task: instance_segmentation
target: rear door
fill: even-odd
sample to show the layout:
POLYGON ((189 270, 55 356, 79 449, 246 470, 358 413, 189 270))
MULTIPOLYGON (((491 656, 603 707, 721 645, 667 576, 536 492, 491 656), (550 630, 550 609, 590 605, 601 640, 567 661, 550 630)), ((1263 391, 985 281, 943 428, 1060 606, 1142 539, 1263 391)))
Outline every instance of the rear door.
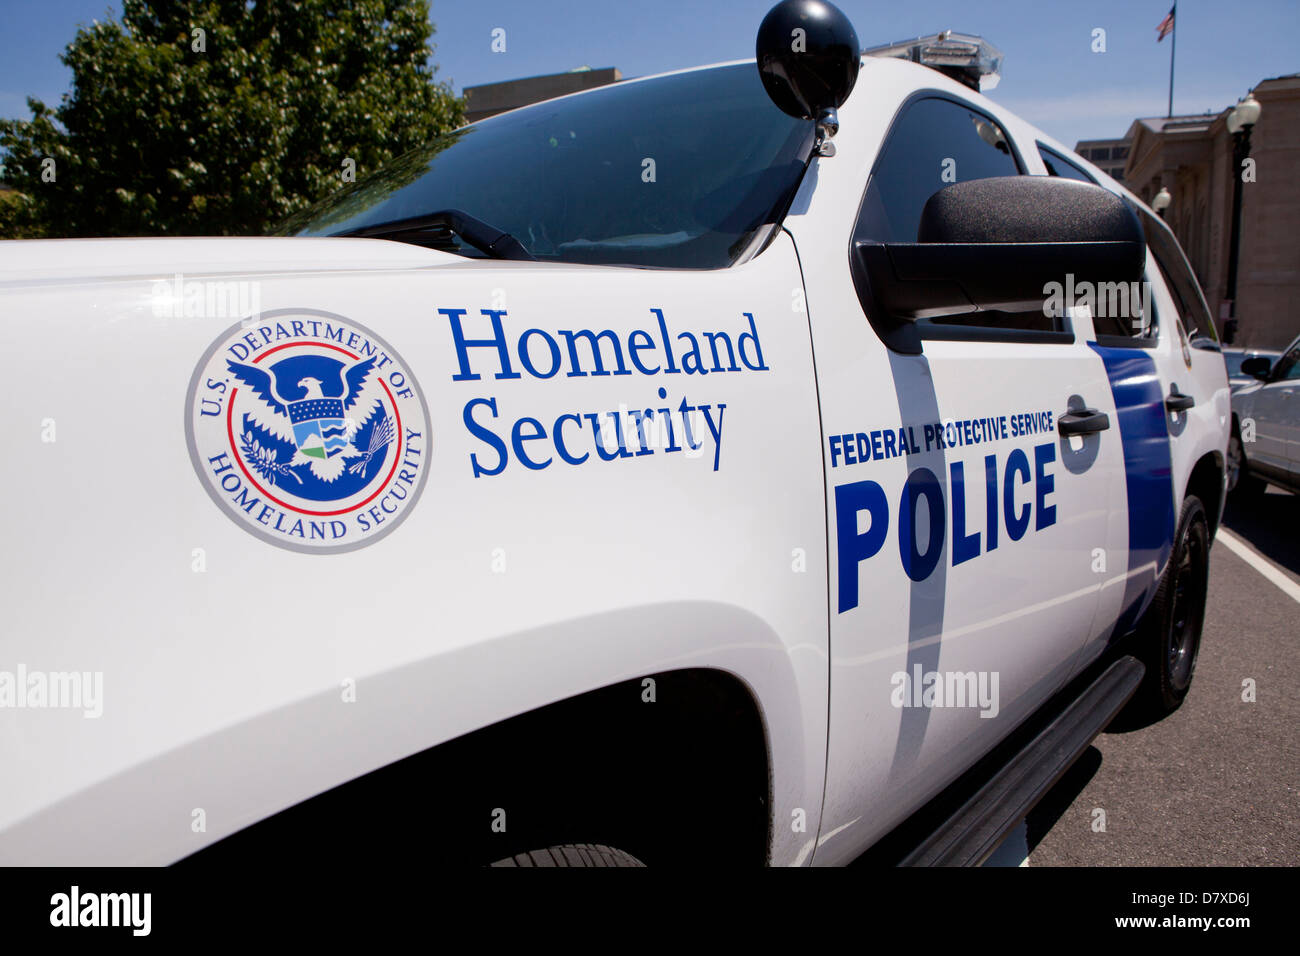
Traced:
MULTIPOLYGON (((1218 350, 1191 347, 1192 338, 1215 340, 1217 336, 1198 283, 1170 228, 1142 205, 1129 200, 1143 227, 1148 247, 1146 275, 1137 295, 1098 294, 1089 309, 1093 333, 1088 344, 1103 364, 1117 410, 1117 436, 1123 448, 1123 479, 1115 499, 1111 536, 1119 542, 1111 552, 1121 560, 1106 577, 1098 608, 1098 622, 1080 663, 1099 655, 1111 641, 1132 630, 1152 599, 1171 552, 1183 492, 1198 461, 1209 453, 1224 454, 1229 407, 1225 366, 1218 350)), ((1099 180, 1067 157, 1039 143, 1039 155, 1049 174, 1095 183, 1099 180)), ((1204 501, 1208 513, 1217 515, 1220 501, 1204 501)))

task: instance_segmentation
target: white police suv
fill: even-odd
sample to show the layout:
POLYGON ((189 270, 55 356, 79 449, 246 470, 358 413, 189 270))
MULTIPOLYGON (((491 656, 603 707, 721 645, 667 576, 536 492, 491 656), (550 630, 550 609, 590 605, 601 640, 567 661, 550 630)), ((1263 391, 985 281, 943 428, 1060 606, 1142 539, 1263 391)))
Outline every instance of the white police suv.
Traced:
POLYGON ((407 859, 426 864, 843 863, 888 846, 892 863, 978 863, 1125 704, 1156 716, 1179 705, 1192 679, 1206 597, 1207 555, 1223 503, 1230 409, 1227 377, 1201 293, 1169 229, 1116 182, 981 94, 1001 56, 982 39, 949 33, 862 54, 849 21, 821 0, 784 0, 764 20, 752 60, 625 82, 496 116, 449 134, 304 214, 276 238, 9 242, 0 247, 0 309, 11 454, 1 472, 5 624, 0 646, 0 862, 49 864, 309 862, 407 859))

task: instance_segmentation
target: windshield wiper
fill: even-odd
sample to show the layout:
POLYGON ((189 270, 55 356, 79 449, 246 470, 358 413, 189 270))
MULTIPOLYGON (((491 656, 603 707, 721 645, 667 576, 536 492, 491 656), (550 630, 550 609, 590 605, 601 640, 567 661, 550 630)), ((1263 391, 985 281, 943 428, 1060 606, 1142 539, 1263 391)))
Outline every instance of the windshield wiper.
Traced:
POLYGON ((422 244, 431 239, 439 239, 454 234, 489 257, 510 260, 535 261, 535 257, 513 236, 460 210, 450 209, 369 226, 334 234, 340 237, 378 238, 422 244))

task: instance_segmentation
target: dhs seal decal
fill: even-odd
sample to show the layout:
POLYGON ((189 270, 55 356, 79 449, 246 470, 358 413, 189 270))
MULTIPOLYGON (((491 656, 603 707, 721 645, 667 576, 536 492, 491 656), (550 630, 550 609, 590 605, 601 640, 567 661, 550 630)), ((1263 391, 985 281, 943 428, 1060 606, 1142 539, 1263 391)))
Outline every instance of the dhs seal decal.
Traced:
POLYGON ((391 532, 404 519, 418 498, 428 474, 428 411, 413 375, 390 345, 356 322, 325 311, 288 309, 268 312, 228 329, 205 353, 190 384, 185 421, 189 448, 198 476, 217 505, 246 530, 279 546, 300 552, 335 553, 362 548, 391 532))

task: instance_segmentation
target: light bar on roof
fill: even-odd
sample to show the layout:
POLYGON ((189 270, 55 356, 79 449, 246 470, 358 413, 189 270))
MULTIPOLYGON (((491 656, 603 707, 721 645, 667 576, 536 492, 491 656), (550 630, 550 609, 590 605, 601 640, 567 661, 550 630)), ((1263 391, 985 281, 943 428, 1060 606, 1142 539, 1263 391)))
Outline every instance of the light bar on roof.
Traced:
POLYGON ((992 90, 999 81, 1004 56, 1000 50, 979 36, 945 31, 935 35, 906 40, 862 51, 864 55, 905 59, 928 66, 978 91, 992 90))

